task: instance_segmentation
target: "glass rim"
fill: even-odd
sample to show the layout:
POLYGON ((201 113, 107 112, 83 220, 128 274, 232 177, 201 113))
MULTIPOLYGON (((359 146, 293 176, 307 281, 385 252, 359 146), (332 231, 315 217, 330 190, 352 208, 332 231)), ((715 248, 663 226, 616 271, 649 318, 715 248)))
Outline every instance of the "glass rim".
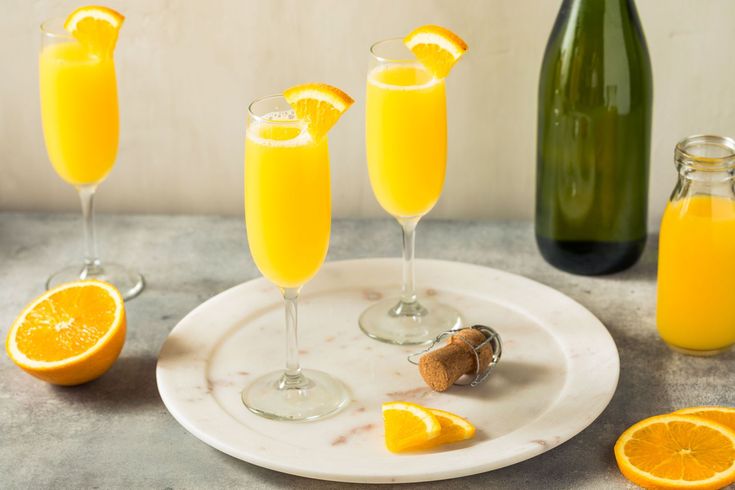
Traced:
POLYGON ((76 39, 67 31, 63 27, 64 19, 60 17, 54 17, 46 20, 41 23, 39 27, 42 35, 57 39, 66 39, 75 41, 76 39), (55 23, 57 23, 62 26, 63 32, 62 32, 56 28, 55 23))
POLYGON ((675 159, 678 164, 690 169, 709 171, 721 171, 735 168, 735 139, 725 136, 706 134, 699 134, 697 135, 689 136, 679 141, 675 148, 675 159), (709 156, 701 155, 691 151, 692 147, 697 146, 708 146, 706 145, 718 147, 723 150, 726 150, 722 156, 709 156))
POLYGON ((271 94, 255 98, 248 106, 248 115, 254 120, 258 122, 274 125, 293 125, 294 123, 303 122, 303 119, 299 118, 294 114, 294 119, 284 120, 275 120, 267 119, 262 115, 258 115, 254 110, 254 106, 262 102, 274 99, 281 99, 290 107, 282 94, 271 94))
POLYGON ((393 37, 374 42, 370 47, 369 51, 372 57, 377 61, 383 63, 412 63, 417 61, 415 57, 413 58, 397 58, 381 56, 376 53, 376 49, 381 45, 385 43, 398 41, 403 42, 403 37, 393 37))

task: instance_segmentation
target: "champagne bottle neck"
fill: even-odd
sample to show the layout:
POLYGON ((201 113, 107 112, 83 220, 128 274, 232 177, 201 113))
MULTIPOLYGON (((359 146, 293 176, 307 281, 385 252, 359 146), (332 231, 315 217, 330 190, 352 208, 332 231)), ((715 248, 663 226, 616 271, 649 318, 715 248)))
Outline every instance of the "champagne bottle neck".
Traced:
POLYGON ((562 12, 566 12, 569 17, 577 19, 577 22, 589 22, 600 23, 613 21, 618 22, 620 18, 631 20, 636 14, 636 9, 634 0, 564 0, 562 7, 562 12))
POLYGON ((634 0, 564 0, 564 3, 571 6, 575 6, 577 5, 585 8, 606 10, 610 8, 616 8, 628 10, 630 7, 635 5, 634 0))

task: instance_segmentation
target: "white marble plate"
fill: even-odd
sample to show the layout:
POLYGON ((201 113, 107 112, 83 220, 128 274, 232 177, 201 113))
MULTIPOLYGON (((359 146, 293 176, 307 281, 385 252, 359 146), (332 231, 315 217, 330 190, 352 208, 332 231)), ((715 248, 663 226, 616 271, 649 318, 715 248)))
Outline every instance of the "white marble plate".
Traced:
POLYGON ((225 291, 196 308, 175 327, 162 348, 157 367, 158 388, 165 405, 177 421, 202 441, 236 458, 277 471, 326 480, 376 483, 433 481, 489 471, 531 458, 568 440, 593 422, 609 403, 620 375, 617 348, 604 326, 585 308, 557 291, 520 276, 470 264, 428 260, 417 260, 417 279, 421 295, 431 295, 458 308, 468 324, 481 323, 494 327, 503 338, 503 358, 485 385, 475 388, 455 386, 445 393, 434 393, 425 386, 416 367, 405 360, 416 348, 389 345, 367 338, 356 323, 360 312, 383 295, 398 293, 402 267, 398 259, 370 259, 327 263, 304 289, 299 311, 301 366, 324 370, 340 378, 352 391, 353 401, 343 412, 321 421, 306 423, 276 422, 253 415, 241 403, 240 392, 256 375, 283 367, 285 346, 282 303, 278 290, 264 279, 253 280, 225 291), (478 428, 475 439, 431 452, 395 455, 384 449, 381 403, 392 400, 405 400, 458 413, 468 418, 478 428))

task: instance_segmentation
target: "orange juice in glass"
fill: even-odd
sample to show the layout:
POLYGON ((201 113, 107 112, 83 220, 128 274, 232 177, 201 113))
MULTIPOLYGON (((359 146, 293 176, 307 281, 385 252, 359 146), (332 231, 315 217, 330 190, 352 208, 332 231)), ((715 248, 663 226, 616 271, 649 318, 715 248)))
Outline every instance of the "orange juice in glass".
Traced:
POLYGON ((327 138, 314 142, 304 130, 301 121, 264 120, 250 124, 246 139, 245 197, 246 220, 250 251, 257 266, 264 276, 281 288, 297 288, 303 286, 318 270, 325 258, 328 248, 331 220, 329 156, 327 138))
POLYGON ((423 216, 431 210, 440 197, 445 177, 447 142, 445 83, 443 79, 437 79, 417 61, 405 63, 378 64, 368 75, 367 87, 366 124, 367 160, 371 185, 378 201, 389 214, 401 218, 423 216))
POLYGON ((119 128, 117 89, 114 62, 112 58, 100 59, 90 54, 82 44, 69 40, 68 42, 50 43, 42 49, 39 60, 40 87, 42 118, 47 151, 55 170, 65 181, 74 186, 95 185, 100 183, 113 167, 117 153, 119 128))
POLYGON ((735 308, 732 303, 735 289, 735 194, 733 190, 735 170, 735 140, 714 136, 693 136, 679 143, 676 149, 676 161, 679 172, 679 181, 664 214, 660 232, 658 277, 657 326, 661 338, 675 350, 694 355, 712 355, 727 349, 735 343, 735 308))

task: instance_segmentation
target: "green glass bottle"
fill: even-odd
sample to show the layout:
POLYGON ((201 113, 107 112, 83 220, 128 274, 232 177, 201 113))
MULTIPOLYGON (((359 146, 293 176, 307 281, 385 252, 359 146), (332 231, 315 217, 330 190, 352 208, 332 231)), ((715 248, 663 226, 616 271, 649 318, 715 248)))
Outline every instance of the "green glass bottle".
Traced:
POLYGON ((563 0, 545 52, 539 86, 535 233, 539 249, 546 260, 554 266, 571 273, 593 275, 616 272, 633 265, 641 255, 647 235, 647 206, 652 100, 652 77, 649 55, 634 0, 563 0))

